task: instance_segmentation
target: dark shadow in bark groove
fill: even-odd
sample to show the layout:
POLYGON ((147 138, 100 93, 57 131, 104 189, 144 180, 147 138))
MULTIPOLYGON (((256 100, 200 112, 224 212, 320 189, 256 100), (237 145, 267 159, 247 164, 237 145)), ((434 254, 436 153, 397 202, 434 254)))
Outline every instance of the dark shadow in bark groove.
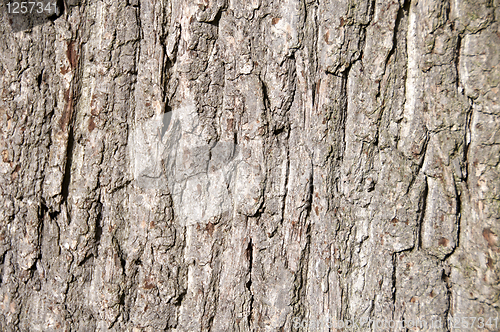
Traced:
POLYGON ((100 203, 98 209, 99 210, 96 218, 95 231, 95 241, 98 246, 100 243, 101 238, 102 234, 102 206, 100 203))
POLYGON ((168 105, 166 103, 165 108, 165 113, 164 113, 162 121, 163 125, 161 132, 160 139, 162 140, 165 134, 169 127, 171 121, 172 115, 172 108, 168 105))
POLYGON ((71 169, 72 161, 74 146, 74 136, 73 129, 70 124, 70 126, 68 135, 68 139, 66 155, 66 161, 63 179, 62 183, 61 194, 64 202, 67 202, 68 197, 69 193, 69 187, 71 180, 71 169))
POLYGON ((428 196, 428 187, 427 176, 423 175, 425 176, 425 186, 421 196, 421 201, 419 205, 419 212, 420 214, 418 218, 417 231, 417 238, 416 240, 417 244, 417 249, 421 249, 422 247, 422 227, 425 215, 428 196))
POLYGON ((248 318, 248 322, 250 325, 252 320, 253 314, 253 306, 254 298, 253 293, 251 288, 252 284, 252 277, 253 255, 253 245, 252 240, 251 238, 246 249, 245 254, 248 261, 249 267, 248 276, 249 274, 249 280, 247 281, 245 285, 250 294, 251 298, 250 299, 250 306, 249 310, 250 312, 248 318))

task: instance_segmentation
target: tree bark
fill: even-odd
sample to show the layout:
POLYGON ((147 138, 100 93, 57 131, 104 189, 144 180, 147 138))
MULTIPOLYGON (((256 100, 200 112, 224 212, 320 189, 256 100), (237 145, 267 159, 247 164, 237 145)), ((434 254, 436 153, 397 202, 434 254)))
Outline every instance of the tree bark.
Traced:
POLYGON ((497 331, 500 300, 500 161, 500 2, 496 0, 261 0, 239 1, 215 0, 57 0, 58 15, 27 19, 7 12, 7 0, 1 3, 0 40, 0 331, 330 331, 351 322, 352 331, 404 330, 387 324, 433 323, 436 331, 457 331, 465 321, 475 330, 497 331))

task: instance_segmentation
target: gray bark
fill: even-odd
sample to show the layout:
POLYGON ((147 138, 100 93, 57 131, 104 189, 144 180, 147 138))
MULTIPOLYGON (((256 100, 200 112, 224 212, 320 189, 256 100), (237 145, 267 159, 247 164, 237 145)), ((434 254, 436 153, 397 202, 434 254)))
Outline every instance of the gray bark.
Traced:
MULTIPOLYGON (((7 13, 7 1, 1 2, 0 36, 0 331, 329 331, 328 320, 333 325, 352 320, 356 331, 397 330, 377 327, 376 321, 442 321, 437 331, 458 331, 454 319, 466 316, 498 319, 500 288, 500 102, 500 0, 281 0, 228 1, 224 0, 59 0, 61 14, 24 21, 7 13)), ((493 319, 483 330, 499 330, 493 319)), ((472 330, 482 330, 477 320, 472 330)))

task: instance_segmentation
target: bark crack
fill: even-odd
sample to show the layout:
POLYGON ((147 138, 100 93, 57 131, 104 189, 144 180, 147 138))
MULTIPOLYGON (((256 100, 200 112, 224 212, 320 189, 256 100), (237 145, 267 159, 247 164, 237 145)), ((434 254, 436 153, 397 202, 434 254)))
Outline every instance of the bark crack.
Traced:
POLYGON ((250 294, 249 307, 249 312, 247 318, 250 330, 252 325, 253 317, 253 308, 254 296, 252 288, 252 279, 253 257, 253 246, 252 239, 250 239, 245 254, 246 252, 246 257, 248 261, 249 268, 248 273, 248 279, 245 285, 245 286, 247 290, 250 294))
POLYGON ((66 151, 65 166, 62 184, 61 192, 63 200, 68 205, 69 189, 71 181, 71 171, 73 159, 74 146, 75 140, 72 125, 69 129, 67 143, 66 151))
POLYGON ((422 229, 425 216, 428 197, 428 184, 427 177, 428 176, 424 175, 425 179, 424 185, 425 183, 424 189, 421 195, 421 199, 419 211, 420 213, 418 220, 417 229, 417 249, 422 249, 422 229))

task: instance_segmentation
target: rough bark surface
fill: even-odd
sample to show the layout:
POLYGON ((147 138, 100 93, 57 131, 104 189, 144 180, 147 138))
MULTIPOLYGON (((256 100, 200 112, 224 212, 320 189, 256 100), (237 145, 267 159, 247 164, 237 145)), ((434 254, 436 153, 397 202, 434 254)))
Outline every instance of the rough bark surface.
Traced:
MULTIPOLYGON (((61 14, 20 26, 12 20, 1 2, 0 46, 0 331, 330 331, 325 321, 441 319, 443 325, 435 331, 456 331, 447 319, 465 316, 497 318, 500 312, 500 85, 500 1, 496 0, 67 0, 58 2, 61 14)), ((373 321, 352 330, 378 330, 373 321)), ((485 331, 498 331, 498 324, 483 327, 485 331)))

